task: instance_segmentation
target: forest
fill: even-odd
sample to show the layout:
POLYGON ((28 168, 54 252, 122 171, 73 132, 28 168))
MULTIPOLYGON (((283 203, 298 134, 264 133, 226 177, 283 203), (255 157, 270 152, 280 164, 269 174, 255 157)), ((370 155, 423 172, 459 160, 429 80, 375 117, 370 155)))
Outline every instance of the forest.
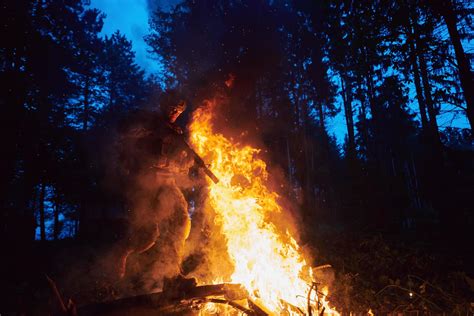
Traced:
MULTIPOLYGON (((149 30, 145 38, 151 58, 164 66, 161 73, 151 73, 137 65, 131 41, 119 31, 105 37, 101 32, 106 16, 86 0, 6 0, 1 3, 0 128, 2 155, 0 167, 0 239, 2 245, 0 315, 36 315, 45 312, 49 294, 44 275, 51 275, 70 297, 81 303, 116 298, 117 288, 99 273, 69 272, 80 261, 82 267, 96 261, 124 236, 127 226, 127 206, 124 199, 125 181, 117 174, 111 149, 118 127, 139 110, 157 108, 169 88, 179 91, 189 106, 177 123, 186 131, 193 112, 204 99, 220 94, 226 97, 226 107, 221 117, 231 129, 245 132, 240 141, 253 143, 257 138, 268 165, 286 180, 281 191, 294 208, 299 224, 299 241, 322 264, 330 264, 334 270, 328 298, 339 312, 411 313, 467 315, 474 312, 474 238, 474 164, 473 3, 468 0, 373 0, 363 1, 183 0, 168 9, 150 5, 149 30), (328 128, 335 116, 342 115, 345 136, 342 142, 328 128), (233 89, 225 89, 229 79, 233 89)), ((187 201, 192 205, 193 193, 184 192, 187 201)))

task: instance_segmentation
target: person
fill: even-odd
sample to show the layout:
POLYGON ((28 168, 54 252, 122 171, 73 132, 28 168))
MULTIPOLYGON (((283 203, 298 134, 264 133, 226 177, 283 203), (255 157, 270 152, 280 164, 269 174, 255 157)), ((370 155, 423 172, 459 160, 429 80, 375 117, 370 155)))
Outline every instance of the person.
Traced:
POLYGON ((188 211, 187 203, 181 189, 190 184, 189 171, 193 166, 194 162, 192 158, 179 140, 184 132, 176 125, 176 121, 186 108, 186 102, 178 97, 175 92, 167 92, 160 102, 161 113, 150 111, 142 111, 122 128, 120 140, 121 154, 119 158, 122 163, 121 167, 127 179, 126 199, 130 215, 130 226, 125 238, 119 245, 118 275, 121 279, 129 272, 133 274, 133 269, 147 283, 152 283, 145 287, 153 288, 165 277, 172 277, 180 274, 180 264, 182 259, 185 240, 189 235, 191 223, 188 211), (129 260, 142 254, 138 267, 130 267, 129 260))

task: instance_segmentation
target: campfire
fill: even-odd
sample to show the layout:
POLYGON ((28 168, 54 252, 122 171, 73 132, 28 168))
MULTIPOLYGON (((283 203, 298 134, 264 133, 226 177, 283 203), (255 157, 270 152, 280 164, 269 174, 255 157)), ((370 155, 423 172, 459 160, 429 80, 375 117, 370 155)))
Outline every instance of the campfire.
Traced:
POLYGON ((225 241, 221 247, 207 247, 206 252, 217 264, 203 264, 199 272, 191 271, 189 278, 180 277, 164 280, 162 292, 145 294, 87 306, 81 309, 79 315, 143 315, 187 313, 191 310, 203 315, 322 315, 340 315, 327 301, 328 287, 315 277, 315 271, 331 267, 326 265, 315 268, 311 267, 295 237, 296 228, 289 211, 283 206, 282 199, 272 188, 275 184, 265 162, 259 155, 260 149, 239 143, 238 139, 227 137, 213 127, 213 114, 218 113, 218 101, 207 101, 194 112, 190 126, 189 144, 206 163, 214 177, 207 177, 207 196, 198 207, 212 212, 214 234, 225 241))
MULTIPOLYGON (((232 264, 233 271, 229 280, 198 280, 202 282, 218 283, 227 282, 239 284, 249 293, 250 299, 268 314, 310 314, 315 313, 329 315, 338 314, 329 305, 326 299, 328 292, 327 287, 320 287, 314 282, 313 271, 303 256, 299 246, 288 227, 277 226, 272 219, 284 219, 288 215, 279 203, 279 195, 268 188, 269 176, 266 164, 263 160, 258 158, 259 149, 247 145, 243 145, 218 133, 213 130, 212 118, 217 102, 211 101, 194 112, 190 130, 190 142, 196 151, 209 165, 220 181, 216 183, 208 180, 209 193, 205 204, 216 212, 215 222, 225 237, 228 255, 232 264)), ((208 305, 205 309, 211 311, 218 307, 208 305)))

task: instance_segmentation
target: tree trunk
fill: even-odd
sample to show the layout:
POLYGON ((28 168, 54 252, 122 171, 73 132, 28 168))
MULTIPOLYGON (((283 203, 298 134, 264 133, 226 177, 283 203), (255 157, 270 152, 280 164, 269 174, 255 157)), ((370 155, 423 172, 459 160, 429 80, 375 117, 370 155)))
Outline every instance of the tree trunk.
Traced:
POLYGON ((309 117, 308 104, 308 100, 304 99, 301 103, 302 107, 301 111, 302 119, 302 132, 303 148, 302 148, 304 156, 304 172, 302 173, 303 177, 304 191, 304 206, 307 212, 310 212, 313 204, 313 196, 311 178, 312 171, 310 167, 309 151, 308 132, 308 123, 309 117))
MULTIPOLYGON (((364 97, 361 97, 361 101, 360 112, 360 122, 362 123, 361 131, 360 129, 359 134, 363 140, 363 142, 366 146, 364 154, 366 155, 366 158, 369 158, 368 146, 369 136, 368 128, 367 124, 366 101, 364 97)), ((359 87, 362 91, 364 86, 363 82, 364 80, 361 76, 359 79, 359 87)), ((363 151, 362 147, 360 151, 363 151)))
POLYGON ((41 183, 40 192, 39 208, 40 218, 40 237, 42 241, 46 240, 45 220, 45 186, 44 182, 41 183))
POLYGON ((374 126, 377 126, 379 115, 378 111, 377 106, 375 103, 375 97, 373 79, 371 72, 367 71, 366 76, 367 92, 369 103, 369 105, 372 117, 374 121, 374 126))
POLYGON ((76 233, 78 238, 85 238, 87 234, 86 231, 86 224, 87 226, 86 220, 87 216, 86 211, 86 204, 85 199, 81 199, 80 203, 79 204, 79 213, 78 218, 77 229, 76 233))
POLYGON ((408 15, 406 18, 404 26, 406 30, 407 36, 408 52, 410 64, 410 70, 412 71, 413 75, 416 92, 416 95, 419 107, 419 111, 421 119, 422 127, 422 131, 424 135, 428 135, 428 120, 426 110, 426 104, 424 99, 422 87, 420 79, 420 74, 418 61, 417 56, 421 53, 418 45, 414 45, 417 43, 419 37, 418 37, 416 24, 418 20, 417 7, 409 0, 403 1, 403 5, 408 15))
MULTIPOLYGON (((296 130, 299 131, 301 126, 300 99, 301 94, 300 91, 301 88, 299 88, 295 91, 293 91, 295 96, 295 104, 294 108, 295 126, 296 130)), ((292 84, 296 84, 294 80, 292 84)))
POLYGON ((28 240, 33 242, 36 238, 36 226, 37 228, 36 212, 38 205, 39 193, 36 185, 34 185, 32 190, 30 207, 28 212, 31 220, 31 229, 28 233, 27 241, 28 240))
POLYGON ((422 128, 425 135, 429 128, 428 125, 428 120, 426 110, 426 105, 420 80, 420 75, 418 61, 417 62, 418 49, 417 51, 418 46, 415 46, 415 42, 418 37, 415 31, 414 23, 416 23, 416 17, 409 20, 411 25, 408 25, 408 31, 411 38, 408 39, 409 46, 410 52, 410 60, 413 72, 414 81, 416 90, 417 99, 419 106, 419 110, 421 118, 422 128))
POLYGON ((374 122, 374 126, 376 129, 380 118, 379 115, 379 110, 377 105, 375 102, 375 94, 374 73, 373 64, 371 60, 369 60, 368 47, 367 49, 367 45, 364 49, 364 61, 366 68, 364 73, 366 82, 367 91, 367 95, 369 103, 370 111, 371 111, 372 119, 374 122))
MULTIPOLYGON (((367 94, 373 125, 373 143, 369 143, 370 138, 367 138, 367 149, 368 159, 373 160, 380 170, 382 167, 382 163, 381 159, 382 155, 382 151, 380 141, 379 139, 380 135, 380 114, 375 99, 375 89, 373 80, 372 71, 368 70, 365 75, 367 90, 367 94)), ((369 61, 366 62, 369 63, 369 61)))
POLYGON ((293 189, 292 169, 292 165, 290 151, 290 139, 289 141, 290 136, 288 135, 287 134, 286 141, 286 148, 288 167, 288 176, 291 190, 292 189, 293 189))
POLYGON ((413 71, 414 81, 416 89, 417 100, 419 105, 419 111, 421 119, 423 133, 424 132, 428 131, 429 125, 426 110, 426 104, 423 95, 423 91, 421 86, 419 69, 418 67, 418 63, 413 48, 413 52, 411 54, 413 71))
POLYGON ((429 119, 428 124, 430 135, 431 140, 435 147, 435 148, 439 148, 441 143, 440 138, 439 131, 436 118, 437 114, 434 108, 434 104, 431 93, 431 86, 430 86, 426 60, 424 56, 426 45, 420 38, 418 30, 418 22, 416 17, 414 17, 413 22, 413 31, 415 42, 418 61, 420 69, 424 95, 424 99, 429 119))
POLYGON ((325 122, 324 111, 324 107, 323 102, 319 102, 318 105, 318 110, 319 118, 320 128, 323 135, 327 134, 326 133, 325 122))
POLYGON ((461 85, 466 102, 467 108, 466 112, 471 128, 471 132, 474 128, 474 85, 470 62, 465 53, 462 45, 460 36, 457 27, 457 18, 453 8, 452 0, 436 0, 433 4, 439 11, 443 18, 447 26, 448 30, 455 52, 461 85))
POLYGON ((59 235, 60 231, 59 222, 59 211, 60 207, 59 203, 59 199, 57 195, 57 193, 55 193, 54 206, 54 225, 53 230, 54 240, 58 240, 59 235))
POLYGON ((343 101, 346 124, 348 135, 348 156, 353 159, 355 152, 355 136, 354 129, 353 116, 352 99, 351 86, 347 79, 343 76, 341 76, 341 84, 343 101))
POLYGON ((85 79, 84 96, 84 103, 83 124, 83 128, 82 126, 83 131, 86 131, 88 126, 89 117, 90 99, 89 101, 90 87, 90 79, 88 75, 87 75, 85 79))
POLYGON ((428 112, 429 119, 429 123, 431 138, 435 146, 437 146, 441 144, 438 126, 436 117, 437 115, 436 111, 434 108, 434 103, 431 94, 431 88, 428 75, 426 61, 422 53, 419 57, 420 67, 425 99, 428 112))

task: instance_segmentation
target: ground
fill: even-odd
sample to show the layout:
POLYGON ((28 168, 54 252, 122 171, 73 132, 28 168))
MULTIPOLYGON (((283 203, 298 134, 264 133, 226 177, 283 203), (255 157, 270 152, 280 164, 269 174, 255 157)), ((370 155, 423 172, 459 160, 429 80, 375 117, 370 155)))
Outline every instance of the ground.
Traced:
MULTIPOLYGON (((463 259, 448 252, 434 251, 431 246, 411 242, 409 238, 400 242, 400 237, 391 236, 380 233, 374 234, 337 231, 333 229, 322 229, 307 239, 305 247, 311 251, 319 264, 330 263, 333 267, 335 279, 330 289, 329 300, 341 311, 366 312, 369 308, 378 313, 386 313, 394 311, 424 310, 434 313, 444 312, 465 314, 473 311, 474 293, 474 283, 472 267, 463 259)), ((5 316, 10 312, 23 310, 29 314, 45 314, 50 308, 52 301, 51 291, 47 284, 45 274, 55 280, 57 286, 64 298, 71 298, 79 305, 112 300, 139 293, 139 289, 128 286, 114 280, 111 275, 109 251, 114 243, 67 240, 61 240, 9 246, 2 263, 3 294, 0 313, 5 316)))

